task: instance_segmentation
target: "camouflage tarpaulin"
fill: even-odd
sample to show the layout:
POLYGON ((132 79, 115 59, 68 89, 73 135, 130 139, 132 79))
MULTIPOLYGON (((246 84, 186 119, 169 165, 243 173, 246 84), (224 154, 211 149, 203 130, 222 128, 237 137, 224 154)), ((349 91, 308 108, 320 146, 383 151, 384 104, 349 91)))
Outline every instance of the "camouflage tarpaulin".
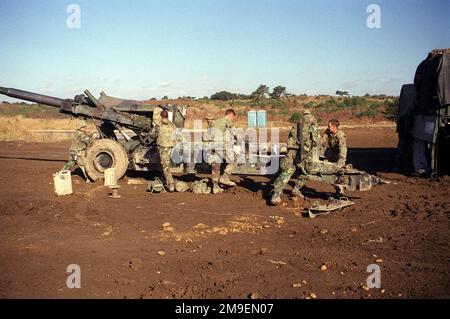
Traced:
POLYGON ((417 102, 415 106, 415 115, 436 115, 438 107, 450 104, 449 67, 448 60, 450 52, 450 49, 438 49, 430 52, 425 60, 421 62, 416 71, 414 80, 417 96, 417 102), (434 99, 436 95, 440 98, 438 100, 434 99))
POLYGON ((440 62, 438 66, 437 87, 437 92, 439 100, 440 105, 443 106, 450 105, 450 51, 448 51, 442 55, 440 62))

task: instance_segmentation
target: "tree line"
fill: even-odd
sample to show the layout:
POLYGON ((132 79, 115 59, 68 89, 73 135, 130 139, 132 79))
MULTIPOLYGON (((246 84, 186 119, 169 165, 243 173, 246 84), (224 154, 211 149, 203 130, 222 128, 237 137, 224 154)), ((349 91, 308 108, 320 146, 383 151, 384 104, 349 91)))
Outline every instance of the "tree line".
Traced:
POLYGON ((273 88, 271 93, 270 88, 266 85, 260 85, 256 90, 249 95, 243 94, 238 94, 227 91, 221 91, 211 95, 210 100, 218 100, 225 101, 237 99, 253 99, 260 100, 265 98, 270 97, 274 99, 280 99, 292 95, 292 94, 287 93, 286 87, 280 85, 273 88))

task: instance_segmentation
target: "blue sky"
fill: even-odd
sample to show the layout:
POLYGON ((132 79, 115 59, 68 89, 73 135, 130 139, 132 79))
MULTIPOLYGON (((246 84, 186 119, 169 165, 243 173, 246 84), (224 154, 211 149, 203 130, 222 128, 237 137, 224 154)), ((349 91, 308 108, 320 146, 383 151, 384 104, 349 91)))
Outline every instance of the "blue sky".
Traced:
POLYGON ((201 97, 222 90, 249 94, 260 84, 287 86, 289 93, 332 94, 337 90, 347 90, 352 94, 381 93, 398 95, 402 83, 411 82, 417 65, 432 48, 450 47, 450 0, 318 0, 314 1, 274 0, 211 0, 121 1, 91 0, 87 1, 27 0, 0 0, 0 86, 13 87, 61 97, 72 97, 88 88, 97 96, 102 89, 110 95, 139 99, 165 96, 175 97, 187 95, 201 97), (368 29, 366 7, 373 2, 381 7, 381 29, 368 29), (67 6, 73 3, 81 7, 81 29, 67 29, 67 6))

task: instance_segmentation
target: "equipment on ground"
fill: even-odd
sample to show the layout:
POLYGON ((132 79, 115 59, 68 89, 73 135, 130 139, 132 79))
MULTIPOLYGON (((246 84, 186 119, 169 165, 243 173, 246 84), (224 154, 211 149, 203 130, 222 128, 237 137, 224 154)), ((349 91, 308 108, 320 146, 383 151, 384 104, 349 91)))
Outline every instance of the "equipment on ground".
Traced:
POLYGON ((158 193, 165 192, 165 190, 164 186, 162 182, 159 178, 156 177, 154 180, 149 182, 148 187, 148 191, 151 193, 158 193))
POLYGON ((71 172, 67 170, 63 170, 53 174, 54 188, 56 195, 59 196, 71 195, 73 192, 72 187, 71 172))
POLYGON ((185 192, 189 190, 190 188, 189 184, 185 182, 181 181, 176 181, 175 186, 176 193, 177 192, 185 192))
POLYGON ((201 180, 193 182, 191 185, 191 191, 195 194, 210 194, 211 192, 211 187, 208 186, 209 180, 206 178, 201 180))
POLYGON ((332 212, 354 205, 355 203, 349 200, 345 197, 343 197, 339 199, 333 198, 329 198, 328 202, 325 204, 321 204, 317 202, 314 202, 310 209, 306 209, 306 213, 309 218, 313 218, 317 216, 318 215, 326 215, 332 212))

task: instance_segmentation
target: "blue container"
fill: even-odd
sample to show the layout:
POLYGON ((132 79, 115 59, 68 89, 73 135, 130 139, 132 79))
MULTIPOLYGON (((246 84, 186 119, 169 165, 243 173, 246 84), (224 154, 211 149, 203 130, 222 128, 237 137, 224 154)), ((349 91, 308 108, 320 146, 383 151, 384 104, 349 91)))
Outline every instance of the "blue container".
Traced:
POLYGON ((267 126, 267 112, 264 110, 260 110, 256 112, 257 114, 257 127, 259 128, 263 128, 267 126))
POLYGON ((255 111, 248 111, 247 115, 248 121, 248 127, 257 127, 257 112, 255 111))

